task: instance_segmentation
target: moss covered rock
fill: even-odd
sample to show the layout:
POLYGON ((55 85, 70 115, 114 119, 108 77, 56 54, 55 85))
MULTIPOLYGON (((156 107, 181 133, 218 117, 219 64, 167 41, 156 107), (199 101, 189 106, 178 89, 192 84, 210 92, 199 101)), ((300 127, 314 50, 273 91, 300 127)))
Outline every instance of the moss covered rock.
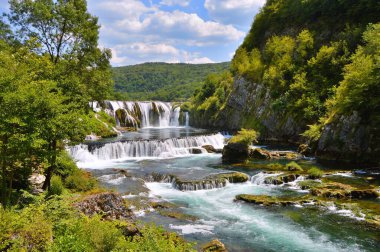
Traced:
POLYGON ((215 239, 210 242, 202 246, 201 251, 204 252, 227 252, 227 249, 226 249, 224 244, 217 239, 215 239))
POLYGON ((300 204, 310 202, 310 200, 306 198, 279 198, 271 196, 265 195, 256 195, 244 194, 240 194, 235 197, 235 200, 239 201, 243 201, 249 203, 260 205, 269 206, 275 205, 286 206, 297 204, 300 204))

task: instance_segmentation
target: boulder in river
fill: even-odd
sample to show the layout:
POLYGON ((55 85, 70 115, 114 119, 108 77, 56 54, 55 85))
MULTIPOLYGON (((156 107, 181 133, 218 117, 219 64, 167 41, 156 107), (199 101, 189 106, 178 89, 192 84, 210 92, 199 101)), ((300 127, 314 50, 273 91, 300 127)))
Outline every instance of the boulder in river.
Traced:
POLYGON ((202 154, 203 152, 201 148, 190 148, 189 150, 191 154, 202 154))
POLYGON ((228 162, 242 161, 246 160, 249 156, 249 146, 245 144, 241 143, 228 143, 228 144, 224 146, 222 153, 223 155, 222 157, 223 161, 228 162))
POLYGON ((213 147, 215 146, 209 145, 203 145, 202 147, 204 150, 205 148, 207 152, 210 153, 215 153, 218 151, 213 147))
POLYGON ((210 242, 202 246, 201 251, 204 252, 227 252, 227 249, 226 249, 224 244, 217 239, 215 239, 210 242))

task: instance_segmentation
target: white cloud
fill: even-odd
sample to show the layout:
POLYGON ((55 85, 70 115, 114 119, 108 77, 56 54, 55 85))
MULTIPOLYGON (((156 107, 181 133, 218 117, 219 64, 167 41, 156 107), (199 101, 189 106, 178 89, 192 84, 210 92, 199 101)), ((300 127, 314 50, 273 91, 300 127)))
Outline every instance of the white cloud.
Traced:
MULTIPOLYGON (((160 9, 164 4, 169 5, 178 5, 185 6, 192 0, 161 0, 158 5, 151 4, 146 6, 143 1, 133 0, 110 0, 106 1, 88 0, 90 12, 98 16, 101 25, 100 34, 100 45, 113 49, 113 55, 112 64, 117 65, 143 63, 141 62, 151 61, 205 63, 212 62, 209 55, 203 55, 199 51, 210 53, 205 47, 234 45, 230 50, 236 47, 238 42, 244 37, 244 33, 230 24, 224 24, 218 21, 213 21, 205 20, 195 13, 188 13, 179 10, 167 11, 160 9)), ((221 58, 219 55, 211 57, 221 58)), ((197 2, 198 5, 203 3, 197 2)))
POLYGON ((266 0, 205 0, 204 6, 208 11, 211 17, 216 20, 225 24, 244 25, 251 23, 255 14, 257 13, 259 8, 265 4, 266 0))
POLYGON ((162 0, 160 3, 161 5, 174 6, 176 5, 184 7, 188 6, 190 4, 191 0, 162 0))
POLYGON ((111 62, 114 65, 118 65, 135 64, 149 61, 152 62, 162 62, 175 63, 182 62, 195 64, 206 63, 212 63, 213 61, 206 57, 200 57, 199 53, 191 53, 187 51, 179 49, 171 45, 165 44, 164 43, 154 44, 138 42, 139 43, 133 43, 123 44, 117 45, 111 49, 113 54, 111 62), (124 55, 126 56, 119 56, 124 55))

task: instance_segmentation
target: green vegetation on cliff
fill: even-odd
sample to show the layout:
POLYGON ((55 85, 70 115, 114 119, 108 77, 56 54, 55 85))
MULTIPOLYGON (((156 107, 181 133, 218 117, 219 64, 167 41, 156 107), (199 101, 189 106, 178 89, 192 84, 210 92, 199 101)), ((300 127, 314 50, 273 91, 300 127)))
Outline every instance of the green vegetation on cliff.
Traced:
MULTIPOLYGON (((319 140, 326 124, 348 117, 355 111, 360 125, 377 125, 380 117, 380 89, 379 58, 380 6, 377 0, 354 1, 350 0, 269 0, 255 18, 251 28, 243 43, 237 50, 231 64, 230 73, 212 77, 212 82, 206 80, 201 90, 193 98, 193 123, 206 122, 215 127, 231 125, 235 128, 241 127, 254 128, 262 133, 272 133, 287 129, 285 136, 299 139, 302 132, 303 136, 314 142, 319 140), (237 118, 237 123, 224 122, 229 118, 237 118), (230 117, 237 113, 242 115, 239 117, 230 117), (235 111, 237 107, 240 111, 235 111)), ((369 147, 376 140, 369 140, 369 147)), ((269 138, 269 134, 260 134, 269 138)), ((377 134, 371 131, 370 135, 377 134)))
POLYGON ((208 74, 221 72, 228 69, 230 64, 228 61, 223 63, 207 64, 187 64, 181 63, 177 64, 159 63, 147 63, 131 66, 117 67, 113 68, 113 77, 115 84, 116 98, 131 100, 151 100, 174 101, 186 100, 188 98, 193 94, 196 89, 200 88, 204 80, 208 74))

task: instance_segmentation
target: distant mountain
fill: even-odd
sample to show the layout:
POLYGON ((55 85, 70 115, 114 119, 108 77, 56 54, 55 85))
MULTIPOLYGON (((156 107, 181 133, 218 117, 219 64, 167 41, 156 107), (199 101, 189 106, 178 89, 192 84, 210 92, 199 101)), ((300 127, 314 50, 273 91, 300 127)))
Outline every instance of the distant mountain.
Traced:
POLYGON ((192 64, 178 63, 174 64, 164 63, 146 63, 137 65, 118 67, 113 67, 113 76, 115 83, 115 87, 116 95, 120 98, 136 100, 152 100, 173 101, 184 100, 192 96, 195 90, 201 87, 206 76, 212 73, 219 73, 229 69, 230 62, 222 62, 224 63, 200 64, 192 64))

